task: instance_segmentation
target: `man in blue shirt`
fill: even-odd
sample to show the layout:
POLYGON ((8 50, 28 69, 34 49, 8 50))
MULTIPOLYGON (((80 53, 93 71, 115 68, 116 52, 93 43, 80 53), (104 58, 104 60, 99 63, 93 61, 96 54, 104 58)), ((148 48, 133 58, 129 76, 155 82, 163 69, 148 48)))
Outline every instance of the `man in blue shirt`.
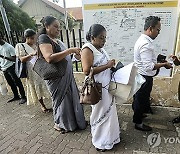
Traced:
POLYGON ((8 43, 4 41, 2 37, 0 37, 0 67, 3 72, 5 77, 7 81, 7 82, 11 88, 14 95, 14 97, 10 100, 7 103, 15 101, 20 100, 20 103, 18 104, 24 104, 26 102, 26 98, 24 88, 21 81, 17 76, 15 72, 15 58, 16 58, 15 54, 15 50, 13 46, 8 43), (20 95, 21 95, 21 99, 18 93, 18 90, 19 89, 20 95), (17 90, 17 86, 18 88, 18 89, 17 90))

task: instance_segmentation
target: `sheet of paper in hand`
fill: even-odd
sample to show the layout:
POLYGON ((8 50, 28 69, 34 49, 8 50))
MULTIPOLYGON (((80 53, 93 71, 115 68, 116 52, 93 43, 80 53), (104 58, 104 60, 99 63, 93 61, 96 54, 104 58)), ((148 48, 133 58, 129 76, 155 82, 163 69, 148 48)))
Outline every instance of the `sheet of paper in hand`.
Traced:
POLYGON ((37 56, 33 56, 30 60, 29 62, 34 65, 37 59, 37 56))
POLYGON ((124 84, 128 84, 130 81, 130 83, 134 82, 135 77, 137 73, 137 67, 133 64, 135 63, 131 63, 127 65, 118 70, 114 73, 111 81, 118 83, 124 84))
POLYGON ((0 71, 0 92, 2 95, 6 95, 8 91, 4 77, 3 72, 0 71))
POLYGON ((137 67, 133 64, 135 63, 130 63, 132 64, 127 65, 115 72, 111 80, 109 88, 109 92, 113 95, 119 98, 120 101, 116 102, 119 104, 121 104, 125 102, 131 98, 132 98, 133 95, 139 90, 141 86, 145 81, 145 80, 137 71, 137 67))

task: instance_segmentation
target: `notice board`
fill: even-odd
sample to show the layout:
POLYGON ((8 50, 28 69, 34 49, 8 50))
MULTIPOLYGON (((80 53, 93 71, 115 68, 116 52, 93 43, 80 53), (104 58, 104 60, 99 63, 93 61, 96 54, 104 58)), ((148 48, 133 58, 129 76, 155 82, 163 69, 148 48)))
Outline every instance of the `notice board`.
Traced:
MULTIPOLYGON (((134 51, 133 52, 134 45, 136 41, 143 31, 144 24, 145 18, 151 15, 153 16, 157 16, 161 18, 161 28, 160 35, 154 40, 155 52, 157 54, 163 54, 167 56, 174 53, 176 41, 176 37, 178 24, 178 0, 159 0, 155 1, 145 0, 110 0, 112 1, 106 0, 83 0, 83 16, 84 28, 85 36, 91 24, 97 23, 102 25, 106 28, 107 34, 107 38, 106 43, 104 47, 108 53, 110 57, 122 62, 125 66, 133 61, 133 57, 134 51)), ((161 76, 170 76, 171 72, 170 70, 162 69, 160 73, 161 76)))

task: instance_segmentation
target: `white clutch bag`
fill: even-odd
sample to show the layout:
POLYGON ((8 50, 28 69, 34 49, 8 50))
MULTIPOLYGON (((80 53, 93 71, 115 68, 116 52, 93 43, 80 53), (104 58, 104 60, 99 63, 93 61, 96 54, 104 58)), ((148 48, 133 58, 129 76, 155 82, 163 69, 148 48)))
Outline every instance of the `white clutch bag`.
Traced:
POLYGON ((141 85, 145 82, 145 78, 139 74, 137 73, 135 77, 128 84, 124 84, 111 81, 109 87, 108 92, 109 90, 109 93, 118 98, 120 98, 118 99, 122 101, 117 101, 118 104, 121 104, 126 102, 131 98, 132 98, 135 93, 140 89, 141 85))
POLYGON ((4 81, 4 76, 2 72, 0 72, 0 92, 2 95, 6 95, 8 91, 5 80, 4 81))
POLYGON ((129 96, 129 95, 131 91, 132 86, 127 84, 127 85, 119 83, 116 83, 111 81, 109 86, 109 90, 108 88, 110 94, 111 94, 116 97, 118 97, 124 100, 128 100, 129 96))

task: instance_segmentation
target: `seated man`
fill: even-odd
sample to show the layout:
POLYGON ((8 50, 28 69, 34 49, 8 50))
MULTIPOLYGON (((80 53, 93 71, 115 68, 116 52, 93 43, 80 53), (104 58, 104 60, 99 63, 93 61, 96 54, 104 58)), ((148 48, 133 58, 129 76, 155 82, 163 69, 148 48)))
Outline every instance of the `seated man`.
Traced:
POLYGON ((18 100, 20 100, 20 103, 18 104, 24 104, 26 102, 26 98, 24 88, 21 81, 17 76, 15 72, 15 50, 13 46, 8 43, 4 41, 2 37, 0 37, 0 67, 3 72, 8 84, 9 84, 14 95, 14 97, 6 103, 12 102, 18 100), (20 91, 21 99, 19 96, 17 87, 19 88, 19 93, 20 91))

